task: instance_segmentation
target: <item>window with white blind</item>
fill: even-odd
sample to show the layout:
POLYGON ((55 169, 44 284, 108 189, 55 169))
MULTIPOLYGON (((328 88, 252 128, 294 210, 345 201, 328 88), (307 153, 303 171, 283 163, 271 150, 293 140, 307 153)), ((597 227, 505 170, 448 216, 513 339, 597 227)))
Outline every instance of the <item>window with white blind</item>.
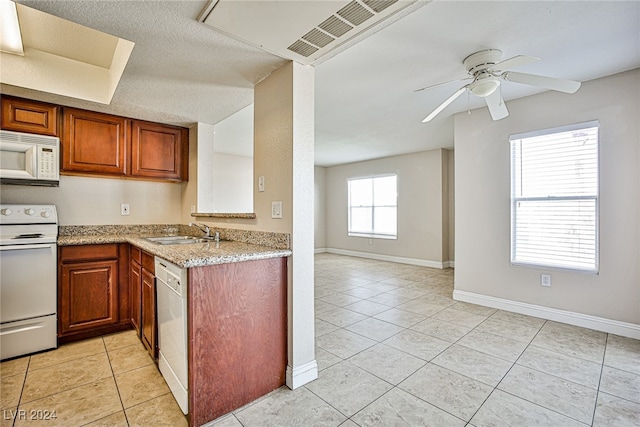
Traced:
POLYGON ((516 264, 568 269, 598 273, 598 193, 599 185, 598 154, 598 122, 590 122, 581 124, 511 136, 511 263, 516 264))
POLYGON ((348 179, 348 236, 394 239, 397 238, 397 175, 388 175, 369 178, 348 179))

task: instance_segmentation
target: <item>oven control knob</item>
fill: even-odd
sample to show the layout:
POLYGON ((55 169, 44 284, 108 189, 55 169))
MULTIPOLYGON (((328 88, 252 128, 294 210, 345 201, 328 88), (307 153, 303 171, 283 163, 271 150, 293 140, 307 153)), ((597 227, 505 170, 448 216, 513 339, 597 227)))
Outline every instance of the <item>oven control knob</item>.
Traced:
POLYGON ((5 208, 0 210, 0 213, 5 216, 10 216, 12 213, 11 209, 7 208, 5 208))
POLYGON ((51 212, 49 211, 42 211, 41 214, 42 217, 45 218, 49 218, 51 216, 51 212))
POLYGON ((35 212, 35 210, 31 208, 28 208, 24 210, 25 214, 30 216, 34 214, 35 212))

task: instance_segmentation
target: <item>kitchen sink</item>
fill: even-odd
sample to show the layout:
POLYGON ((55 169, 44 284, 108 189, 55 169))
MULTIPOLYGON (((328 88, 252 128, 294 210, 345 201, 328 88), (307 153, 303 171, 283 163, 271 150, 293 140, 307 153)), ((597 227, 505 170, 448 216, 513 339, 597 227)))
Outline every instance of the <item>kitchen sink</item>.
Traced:
POLYGON ((149 241, 157 244, 166 245, 191 244, 213 242, 213 239, 186 235, 182 235, 180 236, 170 236, 150 237, 145 239, 149 241))

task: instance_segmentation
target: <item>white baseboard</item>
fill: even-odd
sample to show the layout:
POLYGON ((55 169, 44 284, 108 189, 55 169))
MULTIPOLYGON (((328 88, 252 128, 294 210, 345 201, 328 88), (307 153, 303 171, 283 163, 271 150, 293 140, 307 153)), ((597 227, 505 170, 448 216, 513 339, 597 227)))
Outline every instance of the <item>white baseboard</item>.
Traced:
POLYGON ((434 261, 419 259, 402 257, 380 254, 355 251, 333 248, 326 248, 326 252, 334 254, 358 257, 377 260, 395 262, 405 264, 421 266, 442 269, 449 267, 449 261, 443 262, 434 261))
POLYGON ((314 251, 315 254, 321 253, 325 253, 327 252, 327 248, 323 248, 325 247, 321 248, 315 248, 314 251))
POLYGON ((494 297, 458 290, 454 290, 453 295, 454 300, 466 302, 536 317, 605 332, 636 339, 640 339, 640 325, 631 323, 624 322, 578 313, 531 304, 494 297))
POLYGON ((293 368, 289 365, 287 365, 286 372, 286 385, 292 390, 304 385, 318 378, 318 366, 316 360, 314 360, 303 365, 293 368))

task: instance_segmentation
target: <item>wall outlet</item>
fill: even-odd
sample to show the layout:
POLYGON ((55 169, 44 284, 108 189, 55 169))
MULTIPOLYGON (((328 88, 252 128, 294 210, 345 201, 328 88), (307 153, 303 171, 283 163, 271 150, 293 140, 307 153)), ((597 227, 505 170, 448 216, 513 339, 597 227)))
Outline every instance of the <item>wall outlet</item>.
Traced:
POLYGON ((550 287, 551 285, 551 275, 549 274, 541 274, 540 277, 540 282, 541 286, 546 287, 550 287))
POLYGON ((124 216, 128 216, 130 213, 130 208, 129 204, 121 204, 121 215, 124 216))
POLYGON ((258 181, 258 191, 260 192, 264 192, 265 190, 265 177, 263 176, 259 176, 258 181))
POLYGON ((196 205, 190 205, 190 214, 196 213, 196 205))
POLYGON ((282 219, 282 201, 273 201, 272 204, 272 218, 277 219, 282 219))
POLYGON ((368 239, 368 243, 369 245, 373 245, 373 239, 368 239))

